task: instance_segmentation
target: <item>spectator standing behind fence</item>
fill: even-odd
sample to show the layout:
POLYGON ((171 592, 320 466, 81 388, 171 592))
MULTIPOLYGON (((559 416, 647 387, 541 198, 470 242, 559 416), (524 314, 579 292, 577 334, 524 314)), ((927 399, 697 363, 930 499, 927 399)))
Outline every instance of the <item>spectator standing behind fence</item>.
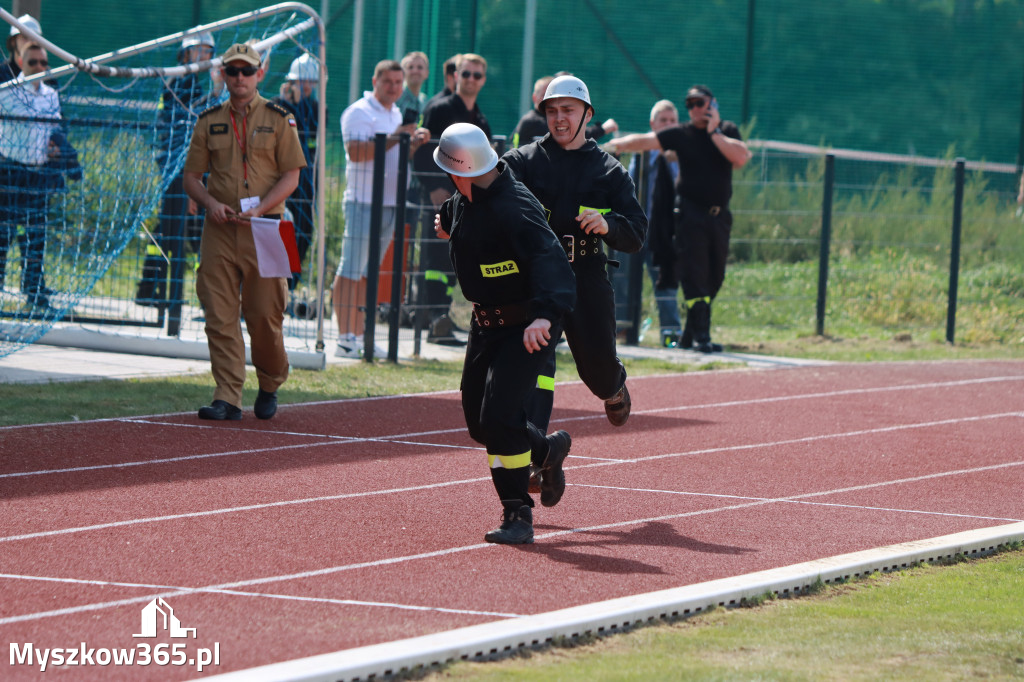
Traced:
POLYGON ((251 358, 260 384, 253 412, 259 420, 273 417, 277 409, 277 390, 287 379, 289 367, 282 330, 287 291, 286 277, 261 278, 250 221, 251 217, 282 218, 286 198, 295 190, 305 160, 292 115, 285 108, 262 97, 257 88, 265 75, 260 56, 251 45, 233 44, 222 57, 222 75, 230 96, 227 102, 206 109, 197 119, 185 165, 185 189, 189 196, 206 209, 196 290, 205 312, 205 325, 215 386, 212 404, 199 409, 198 418, 214 420, 240 420, 246 358, 240 315, 244 318, 251 342, 251 358), (203 175, 208 173, 207 185, 203 184, 203 175))
MULTIPOLYGON (((585 82, 571 75, 552 79, 541 102, 551 132, 541 140, 506 152, 504 159, 514 174, 538 199, 548 212, 550 225, 569 257, 576 280, 576 306, 564 319, 565 334, 580 377, 592 393, 604 401, 607 420, 617 427, 626 423, 632 403, 626 385, 626 371, 616 354, 615 299, 607 273, 607 261, 602 242, 619 251, 631 253, 641 249, 647 233, 647 220, 636 197, 634 185, 622 165, 584 136, 583 128, 595 114, 585 82)), ((531 421, 546 432, 553 402, 555 364, 553 355, 544 375, 538 376, 531 421)))
MULTIPOLYGON (((436 145, 430 144, 422 147, 413 159, 421 187, 422 203, 431 209, 425 212, 420 253, 421 280, 416 283, 423 289, 416 292, 417 315, 424 315, 429 325, 427 341, 447 345, 465 345, 454 333, 455 327, 449 315, 455 281, 450 274, 451 266, 445 242, 427 237, 431 233, 427 226, 441 204, 451 196, 453 188, 450 180, 437 172, 431 156, 436 145)), ((456 122, 470 123, 482 129, 490 140, 491 129, 477 102, 479 94, 486 82, 487 61, 479 54, 465 53, 458 62, 456 87, 454 93, 428 104, 423 116, 423 126, 432 131, 443 131, 456 122)))
MULTIPOLYGON (((295 231, 299 261, 303 263, 313 240, 314 229, 315 164, 318 124, 318 114, 319 104, 316 96, 319 83, 319 62, 311 53, 304 53, 293 60, 277 97, 272 100, 291 112, 296 122, 297 131, 307 164, 300 172, 298 186, 286 202, 295 231)), ((289 281, 289 289, 294 290, 301 278, 301 273, 293 273, 289 281)), ((295 302, 292 297, 287 306, 287 311, 295 317, 295 302)), ((303 316, 315 315, 315 306, 307 307, 303 316)))
POLYGON ((710 331, 712 303, 724 281, 732 221, 728 205, 732 192, 732 170, 740 168, 752 157, 735 123, 721 120, 717 101, 707 85, 695 85, 687 92, 685 101, 690 121, 655 132, 627 136, 610 141, 605 147, 610 152, 651 150, 676 151, 680 166, 680 175, 676 185, 674 244, 671 261, 664 252, 654 252, 655 263, 660 266, 661 289, 681 281, 687 308, 687 328, 691 331, 696 350, 705 353, 721 351, 722 347, 712 341, 710 331))
MULTIPOLYGON (((141 277, 136 288, 135 304, 146 306, 161 306, 166 304, 168 258, 182 258, 186 248, 193 253, 198 253, 203 221, 203 217, 195 201, 184 193, 184 174, 180 171, 171 180, 163 196, 159 220, 152 234, 155 243, 148 243, 141 277)), ((164 176, 173 169, 179 158, 187 149, 189 133, 194 125, 197 114, 219 98, 223 90, 223 83, 218 72, 211 71, 212 83, 209 87, 199 73, 189 73, 171 80, 167 83, 160 104, 159 124, 161 128, 160 145, 157 162, 164 176)), ((212 59, 215 49, 215 42, 211 33, 204 32, 184 37, 178 52, 178 63, 184 65, 212 59)))
POLYGON ((404 77, 404 89, 396 104, 399 109, 403 114, 403 122, 411 122, 410 109, 416 113, 415 122, 419 123, 427 101, 425 93, 421 92, 421 88, 429 73, 429 59, 425 53, 418 51, 414 51, 406 54, 401 61, 404 77))
MULTIPOLYGON (((630 161, 629 172, 634 182, 644 193, 642 200, 649 224, 648 238, 643 248, 636 254, 624 254, 620 256, 622 266, 613 281, 617 304, 620 308, 627 302, 630 265, 633 258, 641 258, 648 271, 653 286, 659 321, 662 346, 673 347, 679 344, 682 333, 676 287, 659 288, 659 267, 653 263, 654 253, 671 253, 671 234, 673 227, 673 187, 679 173, 679 165, 675 154, 671 152, 663 153, 654 150, 645 155, 636 153, 630 161), (646 157, 646 167, 640 168, 646 157)), ((659 100, 652 108, 649 123, 651 130, 656 132, 665 128, 678 125, 678 110, 670 100, 659 100)), ((624 315, 617 315, 618 319, 623 319, 624 315)), ((686 346, 692 345, 692 338, 686 346)))
POLYGON ((455 123, 444 131, 434 155, 435 163, 451 177, 457 192, 442 205, 437 225, 446 224, 451 232, 438 232, 441 237, 449 236, 450 257, 465 298, 473 303, 473 317, 461 382, 463 410, 471 438, 486 446, 492 481, 504 511, 500 527, 485 534, 488 543, 519 544, 533 543, 532 500, 528 491, 530 462, 537 459, 544 464, 543 505, 552 507, 564 493, 565 483, 562 464, 571 447, 571 436, 563 430, 546 437, 527 420, 527 407, 538 373, 553 356, 562 316, 572 308, 576 294, 572 271, 558 242, 547 225, 542 206, 496 156, 483 130, 469 123, 455 123))
POLYGON ((442 89, 429 98, 424 106, 424 111, 431 105, 455 92, 457 81, 457 69, 462 56, 461 54, 456 54, 447 59, 442 65, 442 74, 443 84, 442 89))
MULTIPOLYGON (((379 257, 383 259, 394 232, 396 213, 396 198, 400 133, 411 134, 410 153, 414 152, 430 138, 430 131, 413 123, 403 124, 401 112, 395 104, 401 94, 403 86, 403 72, 400 62, 385 59, 376 64, 372 81, 372 91, 365 91, 363 97, 345 109, 340 120, 346 155, 346 186, 344 196, 345 231, 343 237, 341 258, 332 287, 332 297, 339 333, 335 356, 359 359, 363 354, 364 314, 359 311, 366 301, 375 142, 374 138, 380 132, 390 136, 386 143, 384 193, 379 257)), ((384 355, 375 349, 375 355, 384 355)))
MULTIPOLYGON (((522 146, 546 135, 549 131, 546 118, 539 105, 546 91, 548 85, 556 76, 545 76, 540 78, 535 82, 533 91, 531 96, 534 106, 522 116, 512 134, 511 139, 511 147, 517 147, 522 146)), ((597 139, 618 130, 618 125, 612 118, 600 123, 593 122, 585 128, 587 138, 597 139)), ((561 72, 557 75, 572 75, 565 72, 561 72)))
MULTIPOLYGON (((8 249, 12 239, 17 239, 21 256, 21 294, 27 298, 30 315, 44 314, 49 308, 51 290, 46 287, 44 277, 47 207, 50 194, 64 187, 65 172, 73 179, 81 179, 81 173, 75 152, 59 124, 41 121, 37 119, 59 119, 61 115, 58 95, 54 89, 37 79, 28 83, 20 83, 0 90, 0 169, 0 290, 4 285, 8 249)), ((47 53, 39 45, 23 42, 15 63, 19 74, 16 81, 44 72, 48 69, 47 53)))
MULTIPOLYGON (((6 43, 8 59, 0 65, 0 83, 6 82, 18 76, 21 72, 21 68, 18 64, 18 57, 27 45, 32 42, 31 38, 21 33, 17 27, 12 25, 6 43)), ((42 30, 39 22, 28 13, 18 17, 18 21, 41 36, 42 30)))

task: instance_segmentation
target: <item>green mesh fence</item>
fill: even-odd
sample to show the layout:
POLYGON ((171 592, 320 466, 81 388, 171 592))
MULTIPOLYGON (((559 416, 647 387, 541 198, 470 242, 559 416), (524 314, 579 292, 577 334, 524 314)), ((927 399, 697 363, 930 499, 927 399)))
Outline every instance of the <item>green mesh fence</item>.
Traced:
MULTIPOLYGON (((565 0, 559 3, 522 0, 332 0, 311 5, 326 20, 328 87, 325 272, 329 283, 340 254, 345 167, 338 122, 342 109, 368 89, 375 62, 420 49, 432 58, 426 94, 440 90, 440 63, 454 53, 476 51, 488 59, 488 80, 478 101, 496 134, 509 135, 523 111, 534 77, 569 69, 588 82, 599 118, 615 118, 623 132, 646 131, 651 104, 663 97, 678 101, 691 83, 707 83, 720 100, 724 117, 739 122, 757 154, 735 178, 733 249, 727 280, 716 309, 715 325, 747 330, 770 325, 813 333, 822 195, 822 146, 945 160, 944 166, 866 154, 838 161, 826 331, 846 331, 846 320, 866 315, 886 333, 941 336, 945 324, 950 232, 952 158, 960 155, 983 165, 968 171, 960 297, 962 339, 1021 341, 1022 321, 992 315, 993 301, 1018 303, 1024 292, 1019 265, 1024 249, 1022 222, 1014 214, 1018 178, 1013 168, 1021 156, 1024 2, 852 0, 808 4, 787 0, 736 0, 660 3, 565 0)), ((41 18, 45 36, 80 57, 92 56, 256 9, 260 3, 201 0, 185 3, 89 3, 43 0, 41 18)), ((201 337, 201 323, 188 259, 180 283, 184 307, 174 331, 161 307, 132 307, 153 240, 139 227, 81 233, 119 254, 115 261, 86 266, 94 293, 152 325, 152 334, 201 337)), ((96 176, 87 204, 63 208, 66 218, 132 205, 148 229, 156 225, 165 178, 157 169, 156 138, 121 149, 114 131, 69 125, 73 140, 113 159, 132 159, 139 192, 126 190, 121 162, 96 176), (111 143, 85 141, 99 132, 111 143), (117 199, 106 190, 117 186, 125 198, 117 199)), ((313 37, 277 48, 261 93, 275 95, 291 62, 313 37)), ((288 319, 286 333, 303 348, 312 348, 315 336, 309 320, 288 319)), ((236 38, 259 37, 277 25, 259 25, 217 36, 219 52, 236 38)), ((148 107, 159 103, 162 84, 132 84, 148 107)), ((175 49, 170 47, 143 61, 174 65, 175 49)), ((64 118, 96 118, 96 113, 65 107, 64 118)), ((648 315, 653 306, 646 276, 642 303, 648 315)), ((468 316, 458 302, 453 312, 463 323, 468 316)))
MULTIPOLYGON (((610 0, 536 1, 531 73, 525 79, 570 69, 588 83, 599 117, 614 117, 625 131, 646 130, 651 104, 663 97, 678 101, 691 83, 706 83, 716 92, 726 119, 753 123, 752 137, 926 156, 944 156, 951 147, 964 158, 1013 163, 1020 161, 1024 70, 1024 3, 1019 0, 833 0, 809 3, 796 0, 690 0, 657 2, 610 0)), ((336 116, 368 87, 375 62, 420 49, 431 58, 431 77, 424 88, 430 95, 440 89, 440 63, 455 52, 478 52, 489 60, 488 80, 479 102, 495 133, 509 134, 523 111, 522 91, 526 18, 531 3, 526 0, 333 0, 307 3, 325 17, 328 38, 329 108, 336 116), (361 50, 353 55, 354 21, 362 5, 361 50), (358 62, 355 88, 350 83, 353 61, 358 62)), ((250 0, 199 0, 171 3, 42 0, 42 23, 47 35, 77 54, 92 55, 263 6, 250 0)))

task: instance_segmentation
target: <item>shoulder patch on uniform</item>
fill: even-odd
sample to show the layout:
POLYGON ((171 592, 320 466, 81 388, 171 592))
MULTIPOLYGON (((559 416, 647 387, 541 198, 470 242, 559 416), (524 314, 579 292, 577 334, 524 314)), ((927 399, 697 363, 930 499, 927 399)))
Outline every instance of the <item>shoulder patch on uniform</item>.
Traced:
POLYGON ((271 100, 267 102, 266 107, 286 117, 291 115, 290 111, 282 105, 271 100))
POLYGON ((223 105, 218 104, 209 107, 201 112, 198 116, 200 119, 218 110, 223 105))

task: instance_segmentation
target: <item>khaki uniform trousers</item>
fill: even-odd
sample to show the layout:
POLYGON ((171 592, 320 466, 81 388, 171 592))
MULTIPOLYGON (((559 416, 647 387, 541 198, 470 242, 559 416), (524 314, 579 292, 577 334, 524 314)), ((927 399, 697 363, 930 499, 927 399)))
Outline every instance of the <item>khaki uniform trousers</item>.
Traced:
POLYGON ((263 278, 259 275, 256 251, 251 229, 247 224, 217 223, 207 219, 202 233, 200 259, 196 288, 204 310, 212 371, 216 386, 212 400, 223 400, 237 407, 242 406, 242 391, 245 375, 245 347, 240 324, 240 304, 251 342, 251 357, 262 391, 273 392, 286 381, 289 367, 288 358, 284 346, 282 328, 287 295, 287 280, 283 278, 263 278))

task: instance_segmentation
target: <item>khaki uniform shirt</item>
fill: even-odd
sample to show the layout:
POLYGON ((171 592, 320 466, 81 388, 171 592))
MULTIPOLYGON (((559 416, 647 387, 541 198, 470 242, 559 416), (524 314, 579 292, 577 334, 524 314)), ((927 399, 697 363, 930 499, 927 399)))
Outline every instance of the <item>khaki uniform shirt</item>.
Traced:
MULTIPOLYGON (((247 106, 246 116, 232 115, 230 100, 201 112, 195 126, 184 170, 193 173, 209 173, 207 188, 211 196, 238 212, 242 212, 240 200, 247 197, 264 197, 286 171, 307 166, 296 129, 295 119, 287 109, 257 94, 247 106), (243 145, 245 149, 243 164, 243 145)), ((284 201, 266 212, 272 214, 284 214, 285 206, 284 201)))

